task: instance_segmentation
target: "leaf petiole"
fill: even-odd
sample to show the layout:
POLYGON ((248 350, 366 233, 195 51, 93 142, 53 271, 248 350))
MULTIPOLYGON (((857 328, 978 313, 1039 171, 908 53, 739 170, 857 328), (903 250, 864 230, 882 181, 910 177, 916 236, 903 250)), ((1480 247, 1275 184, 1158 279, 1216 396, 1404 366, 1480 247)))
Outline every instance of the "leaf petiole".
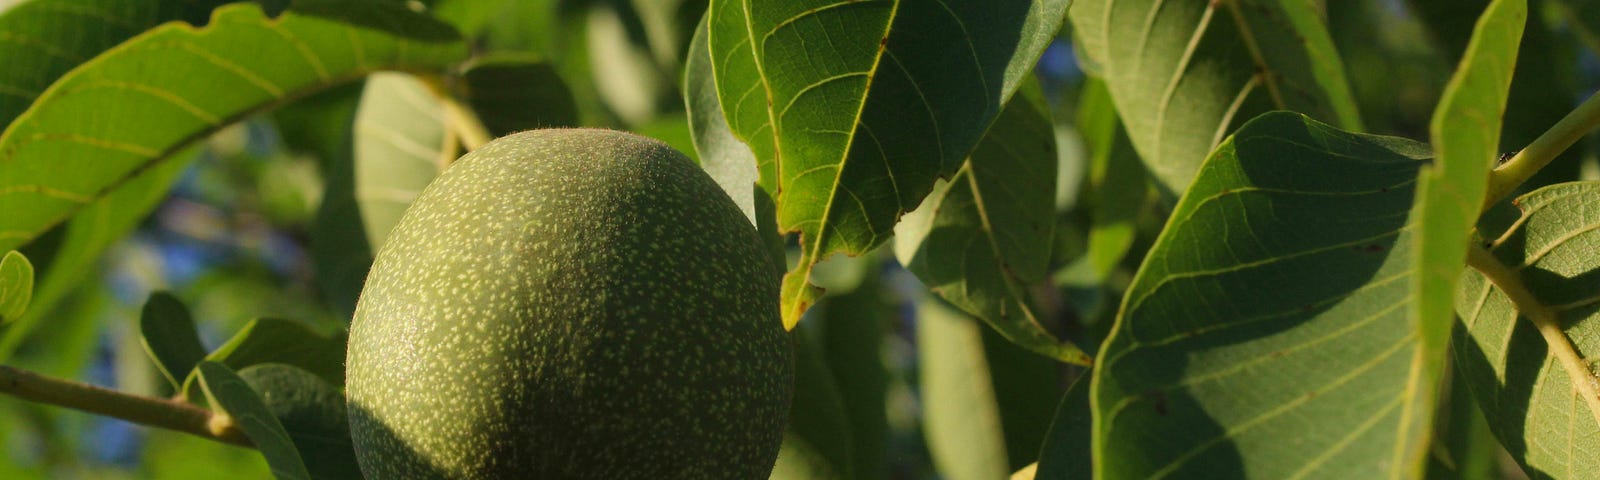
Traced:
POLYGON ((1544 133, 1491 172, 1483 209, 1486 210, 1505 197, 1579 140, 1600 127, 1600 92, 1597 92, 1544 133))

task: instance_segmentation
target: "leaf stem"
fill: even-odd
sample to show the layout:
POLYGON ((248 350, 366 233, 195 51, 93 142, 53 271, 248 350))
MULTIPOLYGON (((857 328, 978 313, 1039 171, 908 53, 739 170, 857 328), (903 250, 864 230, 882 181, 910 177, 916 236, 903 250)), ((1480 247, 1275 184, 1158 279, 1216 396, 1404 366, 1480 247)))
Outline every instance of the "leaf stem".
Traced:
POLYGON ((1488 189, 1483 209, 1487 209, 1502 199, 1582 138, 1600 127, 1600 91, 1586 100, 1569 114, 1503 164, 1495 168, 1490 175, 1488 189))
POLYGON ((177 431, 228 444, 253 448, 254 444, 228 416, 182 402, 134 395, 83 383, 50 377, 15 367, 0 365, 0 393, 33 402, 63 407, 149 426, 177 431))
POLYGON ((1474 242, 1468 252, 1467 264, 1481 273, 1510 299, 1520 315, 1532 322, 1543 337, 1548 346, 1550 353, 1558 359, 1578 394, 1584 399, 1596 421, 1600 424, 1600 384, 1562 329, 1556 312, 1540 302, 1526 287, 1519 274, 1508 267, 1481 245, 1474 242))

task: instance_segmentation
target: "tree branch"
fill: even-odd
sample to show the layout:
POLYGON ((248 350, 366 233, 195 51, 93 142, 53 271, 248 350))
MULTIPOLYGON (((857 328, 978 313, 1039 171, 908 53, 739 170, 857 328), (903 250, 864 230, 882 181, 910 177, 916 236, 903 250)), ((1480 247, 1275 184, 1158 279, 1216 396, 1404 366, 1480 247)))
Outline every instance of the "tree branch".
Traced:
POLYGON ((49 377, 15 367, 0 365, 0 393, 33 402, 63 407, 149 426, 186 433, 227 444, 253 448, 254 444, 233 422, 229 416, 182 402, 134 395, 92 385, 49 377))

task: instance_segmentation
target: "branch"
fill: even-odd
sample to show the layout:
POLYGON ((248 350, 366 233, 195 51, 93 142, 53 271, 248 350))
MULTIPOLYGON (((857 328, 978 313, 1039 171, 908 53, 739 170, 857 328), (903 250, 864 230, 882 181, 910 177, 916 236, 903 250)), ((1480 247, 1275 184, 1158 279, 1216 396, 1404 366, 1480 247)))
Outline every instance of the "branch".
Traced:
POLYGON ((1584 400, 1596 421, 1600 424, 1600 388, 1595 381, 1595 377, 1562 329, 1556 312, 1539 301, 1525 286, 1518 273, 1507 267, 1477 242, 1473 242, 1468 253, 1467 264, 1481 273, 1511 300, 1519 314, 1533 323, 1548 345, 1549 353, 1555 356, 1561 364, 1574 388, 1584 400))
POLYGON ((253 448, 254 444, 238 427, 229 416, 183 402, 133 395, 92 385, 49 377, 15 367, 0 365, 0 393, 33 402, 63 407, 149 426, 186 433, 227 444, 253 448))
POLYGON ((1488 189, 1482 209, 1486 210, 1502 199, 1579 140, 1600 127, 1600 93, 1596 93, 1578 107, 1506 162, 1493 170, 1490 175, 1488 189))

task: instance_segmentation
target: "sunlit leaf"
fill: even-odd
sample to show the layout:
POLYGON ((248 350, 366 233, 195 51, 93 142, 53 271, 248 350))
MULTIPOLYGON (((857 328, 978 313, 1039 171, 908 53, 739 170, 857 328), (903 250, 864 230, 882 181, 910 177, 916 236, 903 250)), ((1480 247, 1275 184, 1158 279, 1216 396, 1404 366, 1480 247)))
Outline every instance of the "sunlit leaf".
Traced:
POLYGON ((373 75, 367 80, 355 121, 354 153, 355 195, 370 248, 376 253, 405 210, 428 183, 459 155, 457 139, 448 135, 443 107, 420 79, 401 73, 386 72, 373 75))
POLYGON ((154 361, 158 369, 175 389, 182 387, 182 383, 198 363, 204 359, 207 353, 199 337, 196 325, 189 310, 180 300, 165 291, 152 294, 144 305, 140 319, 141 342, 146 352, 154 361))
POLYGON ((1408 309, 1421 343, 1412 366, 1408 402, 1402 408, 1402 422, 1408 423, 1402 432, 1403 457, 1396 459, 1414 470, 1408 473, 1420 476, 1428 454, 1438 387, 1445 368, 1455 313, 1456 283, 1465 264, 1472 229, 1482 211, 1489 172, 1497 157, 1502 123, 1527 13, 1527 0, 1493 0, 1479 21, 1459 66, 1432 118, 1430 133, 1436 161, 1419 171, 1416 203, 1412 213, 1416 228, 1411 247, 1415 255, 1410 288, 1416 293, 1408 309))
POLYGON ((1046 277, 1054 239, 1057 153, 1053 128, 1047 105, 1036 84, 1027 84, 1004 110, 968 160, 948 181, 940 181, 918 209, 904 216, 895 228, 894 250, 901 263, 933 291, 965 312, 978 316, 1010 340, 1030 350, 1064 362, 1088 365, 1091 358, 1075 345, 1062 342, 1048 332, 1031 305, 1029 289, 1046 277))
MULTIPOLYGON (((201 25, 209 19, 211 8, 226 2, 222 0, 157 0, 133 2, 122 0, 31 0, 0 14, 0 40, 0 59, 0 104, 0 126, 8 125, 63 74, 116 45, 167 21, 184 21, 201 25)), ((188 153, 180 153, 164 165, 135 173, 129 180, 83 208, 51 240, 52 245, 27 247, 40 266, 32 313, 18 320, 0 336, 0 359, 8 358, 59 301, 78 285, 110 243, 126 235, 153 208, 191 157, 188 153)))
POLYGON ((104 51, 144 31, 169 21, 184 20, 194 23, 204 23, 211 8, 227 0, 149 0, 133 2, 122 0, 29 0, 4 11, 0 18, 0 60, 0 90, 0 126, 7 125, 21 113, 60 76, 104 51))
POLYGON ((1301 0, 1222 0, 1218 1, 1084 0, 1074 3, 1071 13, 1074 35, 1089 61, 1098 65, 1134 146, 1166 194, 1175 197, 1183 192, 1213 148, 1242 123, 1263 112, 1278 109, 1295 110, 1348 129, 1360 130, 1360 122, 1340 59, 1313 3, 1301 0))
POLYGON ((37 236, 144 171, 157 168, 185 146, 242 117, 307 94, 387 69, 439 70, 464 57, 466 50, 452 29, 397 5, 374 2, 307 1, 275 19, 267 19, 257 5, 245 4, 219 8, 209 26, 199 29, 179 24, 163 26, 106 52, 56 82, 0 136, 0 207, 0 248, 11 248, 37 236))
POLYGON ((757 160, 750 148, 732 132, 724 115, 716 87, 711 54, 707 40, 707 25, 703 20, 692 41, 687 59, 683 87, 686 99, 686 108, 691 124, 691 133, 702 167, 728 194, 752 222, 756 224, 755 197, 759 178, 756 166, 757 160))
POLYGON ((923 431, 935 466, 942 477, 953 480, 984 480, 1005 478, 1010 474, 1005 439, 999 410, 982 339, 982 328, 976 320, 929 297, 918 303, 917 343, 923 411, 923 431))
POLYGON ((1562 331, 1551 337, 1544 336, 1527 315, 1521 314, 1505 295, 1474 269, 1463 275, 1455 309, 1462 320, 1451 347, 1460 377, 1466 380, 1501 444, 1532 478, 1585 478, 1600 468, 1600 457, 1574 453, 1600 450, 1600 415, 1577 387, 1565 360, 1551 342, 1563 342, 1575 349, 1585 370, 1577 381, 1594 385, 1597 380, 1592 372, 1600 342, 1600 257, 1594 254, 1594 245, 1600 241, 1600 212, 1592 208, 1600 198, 1600 182, 1576 182, 1550 186, 1522 196, 1514 203, 1522 214, 1512 224, 1494 226, 1483 233, 1493 236, 1492 254, 1507 266, 1555 319, 1562 331))
POLYGON ((9 251, 0 260, 0 326, 19 318, 26 312, 33 294, 34 271, 32 265, 25 256, 15 251, 9 251))
POLYGON ((252 441, 265 458, 275 477, 280 480, 308 480, 312 478, 291 438, 282 425, 255 390, 228 367, 217 362, 203 361, 197 367, 199 382, 209 403, 230 417, 233 421, 252 441))
POLYGON ((821 293, 808 284, 811 266, 832 253, 862 254, 888 240, 897 217, 915 208, 933 187, 935 178, 956 172, 1059 29, 1067 1, 971 0, 932 2, 890 0, 841 2, 824 1, 714 0, 708 9, 708 42, 718 95, 730 129, 750 146, 758 161, 761 186, 776 199, 777 224, 783 232, 799 232, 802 252, 798 267, 784 279, 783 318, 791 328, 821 293))
POLYGON ((1278 112, 1253 119, 1218 147, 1180 201, 1128 290, 1118 320, 1097 358, 1091 393, 1095 422, 1093 443, 1096 474, 1100 478, 1197 477, 1224 471, 1255 478, 1290 478, 1300 475, 1341 478, 1410 477, 1423 459, 1415 454, 1417 418, 1433 415, 1422 404, 1434 396, 1415 390, 1424 350, 1422 335, 1435 333, 1418 324, 1413 308, 1424 299, 1416 285, 1423 258, 1416 252, 1417 228, 1411 218, 1417 172, 1432 154, 1425 145, 1398 138, 1349 133, 1294 113, 1278 112), (1285 448, 1284 438, 1294 438, 1293 448, 1285 448))

